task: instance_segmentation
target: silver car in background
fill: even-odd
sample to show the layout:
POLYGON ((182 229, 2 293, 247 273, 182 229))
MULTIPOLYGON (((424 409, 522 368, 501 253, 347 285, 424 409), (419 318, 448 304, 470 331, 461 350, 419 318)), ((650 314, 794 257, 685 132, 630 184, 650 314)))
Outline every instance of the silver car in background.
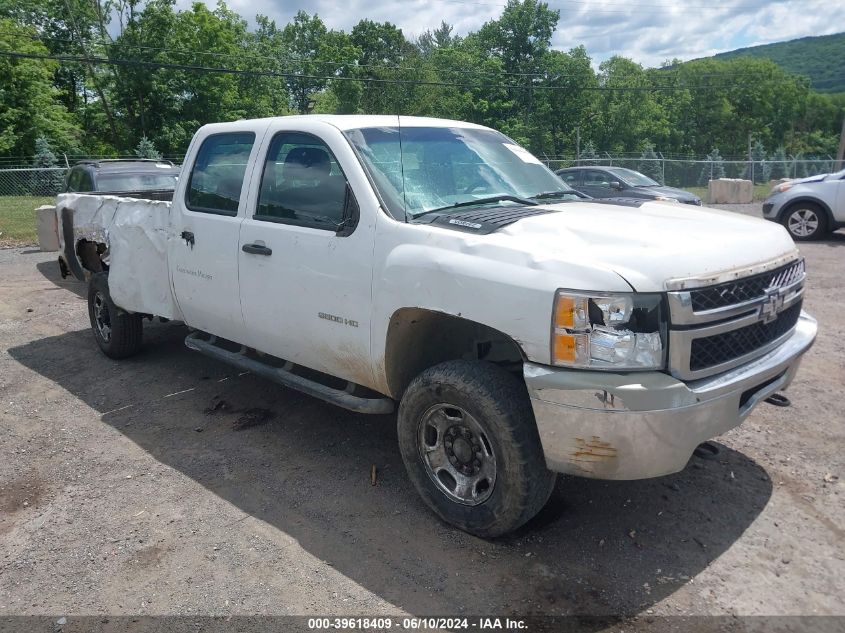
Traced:
POLYGON ((795 241, 820 239, 830 232, 845 226, 845 169, 837 172, 788 181, 775 186, 763 205, 763 216, 767 219, 783 224, 795 241))

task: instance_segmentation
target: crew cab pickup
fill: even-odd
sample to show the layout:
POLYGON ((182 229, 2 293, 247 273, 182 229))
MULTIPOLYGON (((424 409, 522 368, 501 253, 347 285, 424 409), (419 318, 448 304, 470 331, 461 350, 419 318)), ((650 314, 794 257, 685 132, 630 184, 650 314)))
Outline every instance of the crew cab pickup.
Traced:
POLYGON ((607 480, 657 477, 683 469, 697 445, 740 424, 760 401, 788 386, 816 335, 816 322, 802 311, 805 277, 804 262, 783 226, 732 213, 666 202, 589 200, 571 190, 528 151, 495 130, 464 122, 409 117, 313 115, 237 121, 203 126, 191 141, 172 202, 65 193, 56 200, 61 259, 68 272, 89 282, 89 318, 97 345, 111 358, 127 357, 142 348, 142 320, 158 316, 188 325, 187 347, 353 411, 397 415, 399 445, 409 476, 426 503, 444 520, 481 537, 500 535, 523 525, 548 501, 557 472, 607 480))

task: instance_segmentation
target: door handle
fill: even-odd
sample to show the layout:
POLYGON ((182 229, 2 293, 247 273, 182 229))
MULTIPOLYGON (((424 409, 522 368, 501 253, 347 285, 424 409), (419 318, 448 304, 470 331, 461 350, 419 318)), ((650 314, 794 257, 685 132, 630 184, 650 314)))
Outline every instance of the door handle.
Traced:
POLYGON ((272 250, 270 248, 260 244, 245 244, 242 246, 242 250, 247 253, 266 256, 270 256, 272 254, 272 250))

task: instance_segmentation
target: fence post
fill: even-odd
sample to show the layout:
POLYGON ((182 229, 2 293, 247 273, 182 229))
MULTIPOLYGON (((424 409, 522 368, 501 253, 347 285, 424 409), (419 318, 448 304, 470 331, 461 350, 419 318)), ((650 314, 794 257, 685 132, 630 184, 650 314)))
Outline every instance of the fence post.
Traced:
POLYGON ((609 161, 609 165, 612 166, 613 164, 613 159, 611 155, 607 152, 604 153, 608 156, 609 161))

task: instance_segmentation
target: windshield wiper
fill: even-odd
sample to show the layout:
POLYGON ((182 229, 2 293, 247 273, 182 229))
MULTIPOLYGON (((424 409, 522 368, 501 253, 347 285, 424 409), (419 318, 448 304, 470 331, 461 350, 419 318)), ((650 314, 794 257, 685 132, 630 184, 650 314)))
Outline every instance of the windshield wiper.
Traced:
POLYGON ((465 207, 483 204, 487 204, 504 201, 508 201, 530 206, 536 206, 538 203, 534 200, 521 197, 509 194, 501 194, 497 195, 460 202, 433 209, 427 210, 412 216, 415 219, 432 213, 439 212, 455 208, 465 207))
POLYGON ((532 200, 538 200, 559 198, 564 196, 571 195, 582 198, 588 197, 581 193, 574 190, 568 191, 551 191, 539 193, 531 197, 532 200))

